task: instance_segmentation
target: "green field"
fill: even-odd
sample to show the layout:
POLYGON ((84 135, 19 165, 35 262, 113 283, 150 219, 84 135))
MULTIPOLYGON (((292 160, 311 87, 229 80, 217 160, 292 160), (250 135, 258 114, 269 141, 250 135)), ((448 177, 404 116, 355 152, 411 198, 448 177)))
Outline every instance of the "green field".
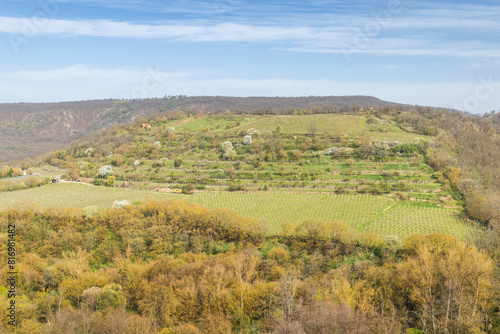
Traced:
POLYGON ((150 192, 132 191, 127 189, 117 188, 97 187, 90 185, 74 183, 61 183, 57 184, 50 184, 40 187, 18 191, 4 192, 0 192, 0 208, 12 206, 25 206, 40 205, 42 208, 47 207, 79 207, 96 206, 101 209, 110 208, 115 200, 127 200, 131 203, 135 201, 143 201, 147 199, 160 200, 176 197, 181 199, 181 196, 172 194, 163 194, 155 192, 150 192))
POLYGON ((380 120, 381 124, 370 125, 366 124, 366 116, 329 114, 316 115, 292 116, 289 115, 269 116, 251 121, 236 128, 236 130, 243 129, 248 130, 252 128, 259 130, 262 133, 269 133, 275 131, 279 125, 282 133, 297 134, 305 135, 310 133, 313 127, 318 135, 323 133, 341 135, 347 134, 352 137, 358 137, 367 136, 373 139, 392 141, 398 141, 406 143, 413 142, 416 140, 431 140, 431 137, 405 132, 390 122, 385 120, 380 120))
POLYGON ((172 198, 183 199, 191 203, 201 204, 210 208, 227 208, 235 210, 245 217, 257 218, 268 222, 271 234, 279 232, 282 223, 286 222, 296 224, 310 218, 326 221, 337 219, 345 222, 360 231, 372 231, 385 236, 395 236, 405 238, 411 235, 437 232, 449 234, 462 238, 467 237, 481 230, 475 224, 467 222, 459 210, 438 208, 420 203, 398 202, 386 196, 362 195, 343 195, 312 193, 278 193, 270 192, 256 193, 200 192, 191 196, 132 190, 121 188, 94 187, 89 185, 73 183, 61 183, 25 190, 0 193, 0 208, 12 206, 20 207, 38 205, 42 207, 85 207, 95 205, 102 209, 111 207, 114 200, 127 200, 131 203, 137 201, 144 201, 148 199, 161 200, 172 198))
POLYGON ((245 129, 255 128, 262 133, 266 133, 273 132, 279 125, 282 133, 301 134, 309 134, 312 122, 315 127, 317 133, 348 133, 353 136, 362 134, 362 130, 366 121, 365 117, 353 115, 341 115, 327 114, 325 115, 288 116, 290 115, 273 116, 269 116, 254 120, 240 127, 240 128, 245 129))

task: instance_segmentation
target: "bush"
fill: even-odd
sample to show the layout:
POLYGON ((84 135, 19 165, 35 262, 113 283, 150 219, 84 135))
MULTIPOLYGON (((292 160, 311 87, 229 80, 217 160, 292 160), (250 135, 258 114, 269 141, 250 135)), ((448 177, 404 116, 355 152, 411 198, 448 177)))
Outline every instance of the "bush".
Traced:
POLYGON ((177 168, 182 166, 183 162, 183 160, 179 158, 178 158, 174 160, 174 167, 176 167, 177 168))
POLYGON ((30 188, 35 187, 40 185, 40 181, 38 179, 31 177, 27 179, 25 183, 28 188, 30 188))
POLYGON ((189 194, 193 189, 194 188, 192 184, 187 184, 182 187, 182 193, 185 194, 189 194))
POLYGON ((97 215, 98 211, 98 207, 95 205, 93 206, 89 206, 84 208, 83 211, 83 215, 86 216, 93 216, 97 215))
POLYGON ((234 191, 244 191, 246 190, 244 186, 235 184, 232 184, 228 186, 227 191, 233 192, 234 191))
POLYGON ((121 166, 123 164, 124 160, 124 158, 119 154, 114 154, 111 160, 111 164, 114 166, 121 166))
POLYGON ((125 200, 121 201, 114 201, 112 205, 112 208, 116 208, 121 209, 125 208, 128 204, 129 205, 131 204, 127 201, 129 200, 125 200))
POLYGON ((345 194, 349 192, 346 186, 341 186, 337 188, 336 191, 337 194, 345 194))
POLYGON ((106 185, 110 187, 112 187, 114 184, 115 179, 116 181, 116 177, 112 175, 111 177, 110 175, 106 181, 106 185))

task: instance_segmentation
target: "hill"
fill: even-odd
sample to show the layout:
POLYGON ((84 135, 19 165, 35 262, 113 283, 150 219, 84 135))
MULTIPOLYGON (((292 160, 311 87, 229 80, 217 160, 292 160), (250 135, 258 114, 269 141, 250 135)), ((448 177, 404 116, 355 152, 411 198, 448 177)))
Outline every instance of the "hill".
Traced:
POLYGON ((174 189, 197 194, 183 199, 213 208, 222 207, 234 209, 246 217, 266 220, 271 233, 281 233, 283 223, 295 226, 308 218, 326 221, 333 219, 341 220, 360 231, 374 231, 385 237, 394 236, 403 239, 414 234, 437 232, 446 232, 462 238, 471 238, 482 231, 477 222, 467 220, 463 215, 463 198, 442 172, 437 172, 426 163, 429 153, 437 146, 434 142, 437 130, 430 120, 412 125, 403 120, 402 115, 417 115, 417 112, 396 111, 392 114, 380 108, 367 108, 351 113, 332 112, 327 114, 313 114, 313 110, 297 111, 284 115, 264 115, 248 113, 224 112, 213 114, 188 114, 183 111, 173 111, 144 118, 152 127, 144 129, 139 121, 104 130, 76 141, 69 147, 51 153, 40 166, 30 168, 32 173, 55 175, 59 174, 66 178, 100 186, 108 185, 132 192, 109 192, 100 187, 67 188, 57 196, 60 185, 53 186, 31 192, 20 192, 19 197, 6 193, 0 200, 0 206, 13 205, 22 198, 30 198, 44 206, 53 205, 84 207, 96 205, 102 208, 111 207, 113 201, 143 201, 147 198, 175 198, 174 189), (361 216, 350 207, 360 205, 364 210, 361 216), (113 174, 110 178, 101 171, 106 165, 113 174), (310 197, 309 193, 330 194, 329 197, 310 197), (287 205, 293 205, 298 210, 286 210, 287 205), (47 169, 56 167, 55 172, 47 174, 47 169), (233 194, 219 195, 227 191, 233 194), (347 206, 345 211, 340 203, 347 206))
POLYGON ((29 162, 0 168, 0 222, 1 256, 9 259, 0 270, 0 277, 11 285, 0 288, 0 306, 10 308, 9 290, 16 291, 16 327, 10 326, 6 317, 0 324, 1 332, 15 329, 20 333, 127 333, 131 334, 200 333, 418 333, 422 332, 491 333, 499 331, 499 238, 500 141, 497 129, 487 119, 428 108, 381 107, 339 109, 293 109, 275 113, 271 110, 248 111, 188 112, 179 109, 147 116, 132 122, 116 125, 85 136, 35 162, 29 162), (29 175, 22 176, 21 165, 29 175))
POLYGON ((100 100, 53 103, 28 103, 0 104, 0 159, 0 163, 12 162, 19 159, 34 158, 61 147, 78 138, 113 125, 129 122, 145 116, 167 111, 184 110, 190 113, 211 112, 220 112, 229 109, 235 111, 242 110, 265 113, 278 113, 285 110, 298 109, 324 108, 329 109, 353 106, 386 106, 394 104, 371 97, 364 96, 338 97, 308 97, 286 98, 250 97, 246 98, 232 97, 197 97, 174 96, 161 99, 127 100, 100 100))

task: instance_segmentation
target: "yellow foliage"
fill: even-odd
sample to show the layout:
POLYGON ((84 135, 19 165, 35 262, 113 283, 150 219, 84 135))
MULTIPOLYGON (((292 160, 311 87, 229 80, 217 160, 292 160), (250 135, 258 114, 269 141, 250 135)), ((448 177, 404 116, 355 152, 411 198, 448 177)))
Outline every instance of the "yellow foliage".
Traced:
POLYGON ((283 265, 289 262, 290 260, 290 253, 286 250, 283 248, 278 246, 273 248, 268 252, 267 257, 269 259, 276 261, 278 264, 283 265))
POLYGON ((368 285, 363 281, 358 281, 354 283, 350 283, 346 277, 341 276, 331 281, 328 289, 319 293, 319 300, 329 301, 341 305, 347 305, 356 310, 366 313, 370 312, 373 309, 372 300, 375 294, 373 288, 368 285))

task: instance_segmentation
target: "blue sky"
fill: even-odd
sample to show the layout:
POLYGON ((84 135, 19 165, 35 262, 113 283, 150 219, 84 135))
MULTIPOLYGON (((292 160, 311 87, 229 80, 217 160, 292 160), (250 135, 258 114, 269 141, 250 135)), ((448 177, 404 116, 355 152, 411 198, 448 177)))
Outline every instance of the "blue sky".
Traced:
POLYGON ((120 98, 162 97, 166 95, 282 96, 369 95, 394 102, 455 108, 475 113, 482 113, 500 109, 500 5, 497 0, 461 1, 431 1, 364 0, 342 1, 330 0, 295 1, 191 0, 165 1, 141 0, 3 0, 0 16, 0 102, 33 102, 120 98))

